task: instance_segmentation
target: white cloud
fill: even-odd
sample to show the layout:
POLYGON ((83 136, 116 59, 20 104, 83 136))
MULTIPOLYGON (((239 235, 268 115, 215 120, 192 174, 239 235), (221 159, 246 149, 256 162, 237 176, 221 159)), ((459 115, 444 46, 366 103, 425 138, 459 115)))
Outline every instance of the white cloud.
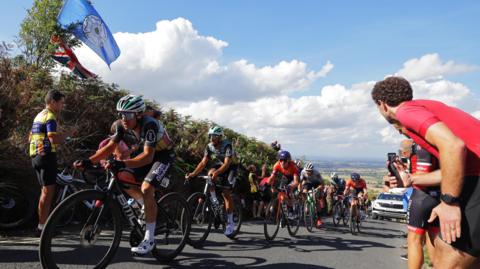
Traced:
POLYGON ((121 86, 148 97, 162 101, 194 101, 205 100, 212 96, 223 102, 254 100, 259 97, 272 96, 289 93, 305 89, 319 78, 327 75, 333 69, 333 64, 328 61, 319 71, 309 70, 307 64, 298 60, 282 61, 274 65, 259 67, 243 59, 222 65, 223 49, 228 46, 227 42, 215 38, 200 35, 191 22, 183 18, 178 18, 170 21, 165 20, 157 22, 155 31, 143 33, 116 33, 114 36, 122 52, 119 58, 111 66, 111 72, 106 66, 92 51, 85 47, 79 49, 78 54, 83 63, 93 71, 98 73, 105 81, 117 83, 121 86))
MULTIPOLYGON (((114 34, 122 53, 118 60, 112 64, 111 72, 102 61, 87 48, 80 48, 77 53, 84 65, 101 76, 108 82, 114 82, 132 91, 153 99, 162 104, 199 119, 207 119, 267 142, 277 140, 287 149, 298 155, 333 156, 348 156, 355 158, 377 154, 383 157, 386 152, 395 150, 403 137, 381 117, 371 99, 370 93, 375 81, 361 82, 350 86, 335 84, 323 86, 317 94, 302 95, 304 90, 316 90, 311 88, 314 82, 327 75, 333 68, 333 64, 328 60, 320 70, 311 70, 306 63, 299 60, 285 60, 266 66, 258 66, 244 59, 228 62, 223 59, 223 50, 229 45, 225 41, 199 34, 190 21, 180 18, 169 21, 159 21, 154 31, 142 33, 118 33, 114 34)), ((414 89, 414 98, 437 99, 469 111, 477 111, 473 114, 480 119, 480 109, 470 89, 462 83, 447 80, 445 76, 478 70, 475 66, 442 61, 439 55, 434 53, 406 61, 396 74, 408 78, 414 89)))
POLYGON ((440 79, 446 75, 458 74, 470 72, 479 68, 469 65, 462 64, 458 64, 453 61, 443 62, 438 54, 434 53, 432 54, 427 54, 419 58, 416 58, 409 60, 403 64, 403 68, 398 71, 397 75, 402 76, 411 81, 421 80, 436 79, 440 79))

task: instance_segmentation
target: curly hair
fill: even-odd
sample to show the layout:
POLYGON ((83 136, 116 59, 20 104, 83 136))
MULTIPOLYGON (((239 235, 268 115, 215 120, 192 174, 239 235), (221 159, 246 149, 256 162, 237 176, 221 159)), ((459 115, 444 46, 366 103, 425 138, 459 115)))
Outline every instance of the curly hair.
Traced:
POLYGON ((413 99, 413 92, 410 83, 405 79, 401 77, 396 77, 392 76, 380 81, 375 84, 371 93, 373 101, 378 105, 380 100, 384 102, 388 105, 394 107, 405 101, 409 101, 413 99))

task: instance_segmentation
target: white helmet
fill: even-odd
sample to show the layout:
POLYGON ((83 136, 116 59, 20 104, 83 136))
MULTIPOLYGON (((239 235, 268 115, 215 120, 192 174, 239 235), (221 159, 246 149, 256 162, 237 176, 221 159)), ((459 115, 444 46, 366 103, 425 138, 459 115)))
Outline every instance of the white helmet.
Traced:
POLYGON ((314 167, 312 163, 310 162, 309 162, 305 165, 304 169, 308 171, 312 171, 314 167))

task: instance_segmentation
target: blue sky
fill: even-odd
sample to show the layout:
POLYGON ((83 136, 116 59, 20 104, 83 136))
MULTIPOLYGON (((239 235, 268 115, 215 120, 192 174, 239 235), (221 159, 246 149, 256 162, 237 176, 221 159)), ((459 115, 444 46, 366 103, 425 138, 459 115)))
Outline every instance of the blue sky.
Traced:
MULTIPOLYGON (((221 67, 242 59, 256 67, 275 66, 280 62, 297 60, 308 65, 308 70, 319 71, 328 60, 335 66, 326 76, 313 80, 301 89, 281 93, 292 98, 319 95, 325 87, 340 84, 350 90, 351 85, 381 79, 385 76, 399 71, 406 61, 430 54, 437 54, 445 65, 448 61, 475 67, 480 66, 478 25, 480 25, 480 1, 277 1, 255 1, 251 0, 229 1, 98 1, 92 2, 113 33, 126 32, 135 34, 155 31, 157 22, 163 20, 171 21, 181 17, 189 21, 199 36, 208 36, 229 43, 218 52, 222 54, 214 59, 221 67)), ((19 25, 32 1, 0 1, 0 40, 10 41, 18 31, 19 25)), ((478 70, 468 72, 453 72, 440 74, 448 81, 464 85, 476 98, 480 92, 478 70)), ((294 141, 289 136, 285 138, 297 154, 316 155, 308 151, 308 142, 294 141)), ((269 140, 271 136, 263 137, 248 127, 240 127, 241 131, 269 140)), ((368 152, 372 157, 392 144, 368 152)), ((212 119, 230 127, 227 120, 213 117, 212 119)), ((192 105, 187 109, 178 108, 188 113, 193 111, 192 105)), ((473 113, 478 107, 468 107, 473 113)), ((206 100, 199 98, 198 102, 206 100)), ((280 126, 283 130, 288 127, 280 126)))

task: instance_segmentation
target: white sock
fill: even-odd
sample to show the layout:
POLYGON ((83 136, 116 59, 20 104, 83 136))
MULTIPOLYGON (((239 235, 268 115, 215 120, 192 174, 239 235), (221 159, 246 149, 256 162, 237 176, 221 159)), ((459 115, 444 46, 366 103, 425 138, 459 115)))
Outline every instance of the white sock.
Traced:
POLYGON ((143 198, 140 198, 136 200, 140 205, 142 208, 144 206, 144 202, 143 198))
POLYGON ((229 224, 233 224, 234 223, 233 218, 233 213, 231 213, 227 215, 228 217, 228 222, 229 224))
POLYGON ((37 229, 42 230, 43 230, 45 224, 41 224, 39 223, 37 227, 37 229))
POLYGON ((152 223, 146 223, 146 231, 145 235, 144 240, 151 241, 155 240, 154 239, 154 235, 156 223, 154 222, 152 223))

